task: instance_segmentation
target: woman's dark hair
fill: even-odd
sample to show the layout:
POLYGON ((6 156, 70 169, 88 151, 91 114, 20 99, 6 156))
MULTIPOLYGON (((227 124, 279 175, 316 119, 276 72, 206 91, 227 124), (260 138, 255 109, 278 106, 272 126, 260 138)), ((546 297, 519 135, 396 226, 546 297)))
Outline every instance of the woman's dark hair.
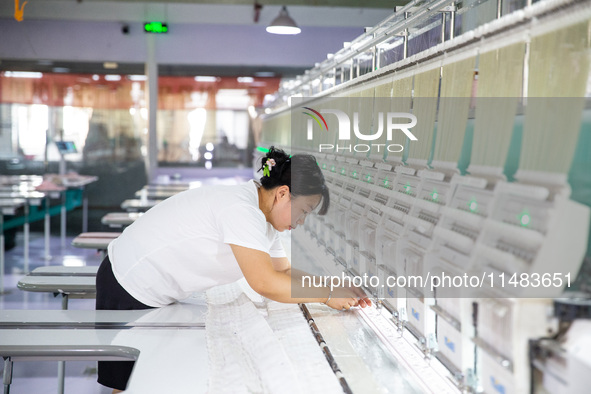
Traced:
POLYGON ((290 156, 283 151, 272 146, 266 155, 261 159, 261 166, 258 171, 263 171, 264 175, 259 179, 263 189, 270 190, 280 186, 286 185, 290 188, 290 193, 295 197, 299 196, 322 195, 321 207, 318 214, 324 216, 327 212, 329 207, 330 201, 329 191, 325 184, 324 176, 314 156, 303 154, 297 154, 290 156), (265 171, 268 159, 272 159, 275 163, 269 170, 268 175, 265 171))

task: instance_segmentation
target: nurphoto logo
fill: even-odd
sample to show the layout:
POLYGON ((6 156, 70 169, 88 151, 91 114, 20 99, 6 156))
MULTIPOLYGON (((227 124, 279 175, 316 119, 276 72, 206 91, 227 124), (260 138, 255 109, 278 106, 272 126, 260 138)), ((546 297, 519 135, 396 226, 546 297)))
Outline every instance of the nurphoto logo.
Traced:
POLYGON ((384 115, 381 111, 377 115, 377 119, 378 127, 373 134, 366 134, 360 130, 359 123, 359 112, 353 112, 353 121, 352 128, 350 118, 344 111, 333 109, 323 109, 319 111, 309 107, 301 107, 304 109, 303 113, 309 117, 307 120, 307 140, 314 140, 314 124, 317 124, 320 130, 328 133, 329 129, 324 115, 330 114, 335 116, 338 123, 338 128, 337 133, 339 142, 343 140, 343 144, 331 144, 323 143, 319 144, 319 152, 330 151, 367 152, 371 150, 380 152, 386 149, 390 152, 400 152, 405 148, 400 144, 387 144, 383 143, 346 145, 344 141, 351 141, 351 129, 358 140, 367 141, 375 141, 381 138, 385 129, 387 141, 391 141, 394 132, 397 131, 403 132, 411 141, 417 141, 416 136, 409 130, 417 124, 417 118, 413 114, 400 112, 388 112, 384 115))

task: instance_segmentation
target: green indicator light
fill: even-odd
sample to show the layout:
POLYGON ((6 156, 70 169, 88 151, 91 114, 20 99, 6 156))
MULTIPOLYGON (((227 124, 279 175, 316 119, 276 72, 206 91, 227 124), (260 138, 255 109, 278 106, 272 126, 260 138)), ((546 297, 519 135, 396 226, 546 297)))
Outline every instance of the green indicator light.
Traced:
POLYGON ((147 22, 145 23, 144 24, 144 31, 147 33, 166 33, 168 32, 168 28, 166 23, 158 22, 147 22))
POLYGON ((367 174, 365 177, 365 178, 368 183, 371 182, 372 178, 370 174, 367 174))
POLYGON ((352 176, 354 178, 358 178, 358 173, 355 171, 353 171, 352 176))
POLYGON ((344 167, 340 169, 342 170, 339 172, 343 175, 347 174, 346 173, 346 169, 344 167))
POLYGON ((327 168, 326 164, 323 164, 322 167, 322 169, 326 169, 327 168))
POLYGON ((336 166, 332 165, 334 166, 331 166, 330 171, 334 173, 335 171, 336 173, 336 166))
POLYGON ((468 207, 471 212, 476 212, 478 208, 478 205, 475 199, 473 199, 468 202, 468 207))
POLYGON ((412 188, 410 184, 411 183, 407 183, 404 187, 404 189, 405 193, 410 194, 412 190, 412 188))
POLYGON ((389 187, 390 184, 388 178, 386 177, 383 181, 384 187, 389 187))
POLYGON ((430 194, 432 198, 433 201, 437 201, 439 196, 437 191, 434 189, 432 193, 430 194))
POLYGON ((518 215, 519 223, 522 225, 520 226, 527 227, 531 222, 531 217, 527 211, 525 211, 518 215))

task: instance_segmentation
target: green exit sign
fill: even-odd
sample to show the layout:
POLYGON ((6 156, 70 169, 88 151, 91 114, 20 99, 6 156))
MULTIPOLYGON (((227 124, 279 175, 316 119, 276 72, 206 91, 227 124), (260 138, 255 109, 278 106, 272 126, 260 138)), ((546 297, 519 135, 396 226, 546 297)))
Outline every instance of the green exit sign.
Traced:
POLYGON ((167 33, 168 31, 168 27, 166 23, 158 22, 147 22, 145 23, 144 24, 144 31, 147 33, 167 33))

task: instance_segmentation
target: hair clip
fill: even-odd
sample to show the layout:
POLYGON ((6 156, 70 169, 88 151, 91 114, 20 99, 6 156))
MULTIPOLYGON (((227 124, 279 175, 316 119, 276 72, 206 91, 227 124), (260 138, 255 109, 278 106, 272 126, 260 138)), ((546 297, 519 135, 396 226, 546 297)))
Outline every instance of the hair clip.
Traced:
POLYGON ((272 168, 272 167, 276 165, 276 163, 274 159, 270 158, 269 160, 268 158, 263 167, 263 176, 271 177, 270 176, 270 172, 272 168))

